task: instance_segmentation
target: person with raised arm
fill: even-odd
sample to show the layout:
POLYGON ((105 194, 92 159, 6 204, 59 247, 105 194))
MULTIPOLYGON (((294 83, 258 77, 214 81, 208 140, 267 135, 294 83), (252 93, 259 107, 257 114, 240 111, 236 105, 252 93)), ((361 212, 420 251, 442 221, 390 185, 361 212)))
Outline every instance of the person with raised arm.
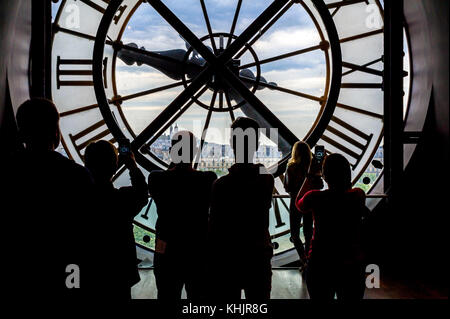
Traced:
MULTIPOLYGON (((363 218, 366 211, 364 191, 358 188, 351 188, 351 170, 350 165, 346 158, 340 154, 331 154, 325 158, 323 165, 323 176, 329 188, 325 190, 311 190, 306 193, 300 191, 297 198, 296 205, 299 211, 304 214, 312 214, 314 221, 314 230, 306 273, 306 282, 309 294, 311 299, 332 300, 336 294, 338 299, 362 299, 364 294, 364 270, 361 234, 363 218)), ((311 183, 309 176, 304 183, 311 183)))

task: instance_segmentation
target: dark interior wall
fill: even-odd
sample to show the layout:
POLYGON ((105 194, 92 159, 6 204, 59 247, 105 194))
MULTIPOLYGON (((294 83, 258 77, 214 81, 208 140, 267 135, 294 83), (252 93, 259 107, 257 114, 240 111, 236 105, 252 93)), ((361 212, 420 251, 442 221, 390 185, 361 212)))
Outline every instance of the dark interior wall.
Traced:
POLYGON ((377 207, 371 226, 370 240, 374 261, 382 264, 385 270, 399 276, 403 276, 407 279, 415 278, 430 281, 437 285, 447 286, 448 256, 448 223, 449 205, 449 144, 448 53, 448 1, 438 0, 404 0, 405 8, 405 16, 410 32, 414 83, 412 89, 413 104, 410 115, 416 115, 415 119, 406 125, 405 131, 413 131, 423 129, 423 135, 405 170, 401 187, 402 191, 397 201, 377 207), (425 122, 418 116, 422 112, 426 112, 425 122))
POLYGON ((14 117, 15 111, 20 104, 29 98, 29 82, 28 78, 31 32, 31 0, 0 0, 0 34, 0 108, 0 143, 3 152, 15 143, 15 128, 14 117))
POLYGON ((0 60, 0 124, 3 121, 4 107, 6 88, 7 67, 11 50, 13 39, 9 36, 9 32, 14 24, 15 19, 12 17, 17 14, 11 14, 12 12, 16 13, 18 6, 18 1, 9 1, 1 0, 0 3, 3 10, 0 10, 0 37, 3 41, 0 41, 0 53, 1 51, 0 60))
POLYGON ((449 152, 449 62, 449 57, 448 53, 449 47, 449 2, 440 0, 427 1, 424 1, 424 8, 430 24, 430 36, 432 43, 430 49, 433 59, 431 66, 432 68, 434 111, 431 116, 434 117, 436 137, 439 143, 446 146, 443 152, 448 164, 449 152))

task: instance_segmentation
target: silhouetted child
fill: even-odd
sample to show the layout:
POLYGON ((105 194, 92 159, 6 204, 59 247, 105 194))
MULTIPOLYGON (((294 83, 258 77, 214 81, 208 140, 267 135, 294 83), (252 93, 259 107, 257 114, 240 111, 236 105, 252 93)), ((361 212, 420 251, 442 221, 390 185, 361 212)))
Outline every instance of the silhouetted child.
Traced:
POLYGON ((338 299, 361 299, 364 294, 364 277, 363 258, 361 246, 361 237, 362 219, 365 213, 365 194, 363 190, 351 187, 351 172, 350 165, 346 158, 339 154, 332 154, 325 158, 323 166, 323 176, 328 185, 329 189, 321 191, 315 190, 310 191, 303 195, 300 191, 297 201, 297 207, 303 214, 312 214, 314 221, 314 231, 306 274, 306 281, 309 294, 312 299, 333 299, 336 293, 338 299))
POLYGON ((274 179, 267 171, 262 164, 253 164, 253 159, 259 143, 259 126, 253 119, 241 117, 232 122, 231 144, 235 155, 236 163, 228 169, 230 173, 220 178, 214 183, 213 188, 210 215, 210 250, 212 258, 211 263, 213 297, 221 300, 240 299, 242 289, 247 299, 260 300, 269 299, 271 290, 271 260, 273 253, 269 231, 269 213, 274 185, 274 179))
POLYGON ((207 292, 205 286, 206 258, 206 249, 208 225, 208 214, 212 184, 218 178, 214 172, 204 172, 193 169, 192 164, 195 155, 198 151, 194 135, 187 131, 179 131, 172 136, 170 153, 172 162, 167 171, 152 171, 149 176, 148 182, 150 194, 155 202, 157 207, 158 218, 156 224, 156 245, 154 261, 154 272, 158 293, 158 299, 180 299, 183 286, 186 290, 188 299, 195 299, 204 298, 207 292))
POLYGON ((120 159, 128 169, 131 181, 131 186, 116 189, 113 185, 112 178, 118 168, 118 162, 119 158, 115 146, 108 141, 100 140, 89 144, 86 148, 84 157, 86 166, 92 174, 95 184, 95 204, 96 210, 91 222, 97 227, 97 236, 95 244, 99 246, 96 258, 97 264, 103 266, 98 268, 98 282, 99 288, 98 297, 124 300, 131 299, 131 287, 140 280, 137 264, 135 241, 133 231, 133 219, 148 202, 148 193, 146 181, 144 176, 136 164, 133 153, 122 154, 120 159))

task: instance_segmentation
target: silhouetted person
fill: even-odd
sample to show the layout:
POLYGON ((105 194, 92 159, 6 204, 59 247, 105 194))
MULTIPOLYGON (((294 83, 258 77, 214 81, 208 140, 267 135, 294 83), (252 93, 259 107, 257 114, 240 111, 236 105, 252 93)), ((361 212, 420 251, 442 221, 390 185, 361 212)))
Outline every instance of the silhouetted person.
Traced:
POLYGON ((311 215, 304 215, 300 214, 295 205, 295 202, 297 195, 305 180, 311 163, 312 157, 311 150, 307 143, 299 141, 293 145, 291 157, 288 163, 284 179, 284 185, 285 189, 289 194, 291 199, 289 209, 289 213, 291 241, 292 241, 302 263, 301 268, 302 270, 306 265, 306 255, 305 250, 309 250, 310 245, 310 241, 312 237, 313 223, 311 215), (305 239, 305 247, 303 243, 300 237, 300 231, 303 216, 303 231, 305 239))
POLYGON ((129 171, 132 186, 122 187, 117 189, 113 186, 112 179, 118 168, 119 157, 115 146, 108 141, 100 140, 89 144, 86 148, 84 157, 86 166, 92 175, 95 183, 94 190, 96 209, 95 215, 92 220, 98 231, 96 244, 100 246, 96 256, 96 265, 100 266, 98 270, 97 283, 99 287, 99 298, 123 300, 131 299, 131 287, 140 281, 137 264, 135 241, 133 231, 133 219, 148 202, 148 192, 145 177, 137 166, 132 152, 120 155, 120 159, 129 171))
POLYGON ((90 175, 85 168, 54 151, 60 142, 59 115, 53 103, 49 100, 36 98, 27 101, 20 106, 16 116, 20 140, 24 150, 17 151, 9 160, 1 180, 2 186, 2 236, 9 230, 14 232, 14 236, 8 240, 2 253, 2 264, 9 270, 2 273, 2 288, 8 287, 8 295, 28 302, 87 296, 92 287, 89 282, 90 256, 88 249, 91 240, 87 221, 91 214, 85 207, 85 201, 89 201, 92 184, 90 175), (67 265, 76 265, 80 271, 70 270, 66 271, 67 265), (65 281, 71 274, 75 275, 69 281, 69 289, 65 281))
POLYGON ((239 117, 232 123, 231 144, 235 155, 236 163, 229 168, 229 173, 216 181, 213 186, 212 199, 210 213, 210 249, 212 258, 211 263, 213 297, 221 300, 240 299, 242 289, 247 299, 260 300, 270 299, 271 283, 271 260, 273 253, 269 231, 269 213, 274 185, 274 179, 267 171, 262 164, 253 164, 253 159, 259 143, 259 127, 256 121, 249 118, 239 117))
POLYGON ((158 299, 180 299, 183 286, 186 288, 187 298, 192 299, 204 298, 206 293, 205 283, 207 238, 208 222, 208 214, 212 184, 218 178, 214 172, 204 172, 193 169, 192 164, 195 155, 198 151, 194 135, 187 131, 179 131, 172 136, 170 153, 172 162, 167 171, 152 171, 148 178, 149 192, 156 204, 158 216, 156 224, 156 245, 154 261, 154 272, 158 293, 158 299))
POLYGON ((311 245, 311 251, 306 272, 306 281, 309 294, 312 299, 333 299, 336 293, 338 299, 361 299, 364 294, 364 279, 363 256, 361 246, 361 235, 362 221, 365 211, 365 194, 363 190, 351 187, 351 171, 349 162, 341 154, 332 154, 325 158, 323 166, 323 176, 328 185, 329 189, 321 191, 315 190, 310 191, 304 195, 300 191, 296 207, 304 214, 312 214, 314 219, 314 233, 311 245))

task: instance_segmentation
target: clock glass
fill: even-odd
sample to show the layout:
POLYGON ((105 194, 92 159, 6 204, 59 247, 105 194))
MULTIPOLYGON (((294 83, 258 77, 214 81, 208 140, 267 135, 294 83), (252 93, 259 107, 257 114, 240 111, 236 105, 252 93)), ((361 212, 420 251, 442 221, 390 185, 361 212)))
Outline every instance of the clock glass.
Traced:
MULTIPOLYGON (((264 164, 276 177, 270 220, 270 229, 275 249, 274 264, 281 264, 295 258, 289 232, 289 199, 282 185, 282 173, 295 140, 306 140, 312 147, 316 144, 324 145, 327 152, 340 152, 352 163, 353 181, 368 192, 383 170, 372 165, 374 159, 382 160, 383 114, 382 72, 383 68, 383 5, 379 1, 297 0, 285 1, 211 0, 161 1, 122 0, 64 0, 54 5, 52 64, 52 96, 61 114, 62 145, 59 150, 79 163, 83 162, 84 149, 91 140, 105 139, 115 143, 118 138, 129 137, 140 166, 144 172, 167 168, 169 161, 170 136, 178 130, 192 130, 197 137, 201 151, 197 156, 196 169, 215 171, 219 176, 225 174, 234 161, 229 142, 229 128, 232 121, 241 115, 255 118, 264 130, 255 161, 264 164)), ((154 246, 154 228, 157 216, 155 204, 150 200, 148 205, 135 219, 135 237, 140 257, 151 259, 154 246)), ((121 167, 114 178, 115 186, 129 184, 127 172, 121 167)), ((405 68, 405 83, 409 83, 409 69, 405 68)))

